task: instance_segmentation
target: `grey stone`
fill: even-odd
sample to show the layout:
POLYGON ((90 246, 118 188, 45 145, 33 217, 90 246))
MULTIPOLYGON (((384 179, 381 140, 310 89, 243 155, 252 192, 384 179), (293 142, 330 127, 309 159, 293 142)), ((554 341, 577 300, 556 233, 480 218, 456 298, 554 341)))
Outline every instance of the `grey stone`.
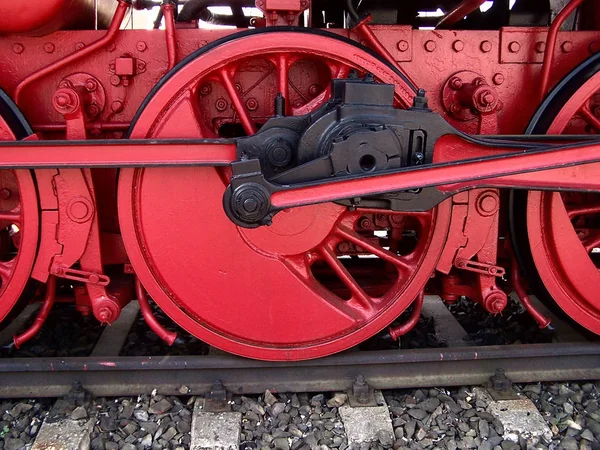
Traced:
POLYGON ((432 397, 425 400, 418 404, 417 407, 422 409, 428 412, 429 413, 431 413, 436 410, 440 404, 440 400, 436 397, 432 397))
POLYGON ((277 402, 277 398, 268 390, 266 390, 264 396, 264 400, 266 404, 270 406, 277 402))
POLYGON ((135 419, 142 422, 148 421, 149 416, 147 411, 139 409, 135 409, 133 413, 135 419))
POLYGON ((163 399, 161 400, 156 402, 149 407, 148 412, 152 414, 162 414, 170 410, 173 406, 171 402, 170 403, 167 399, 163 399))
POLYGON ((88 417, 87 410, 82 406, 78 406, 72 411, 71 415, 71 419, 76 420, 84 419, 88 417))
POLYGON ((278 403, 274 403, 271 407, 271 416, 276 417, 283 413, 285 410, 285 404, 280 402, 276 402, 278 403))
POLYGON ((428 414, 425 410, 418 408, 415 408, 408 410, 408 414, 412 417, 418 420, 421 420, 428 416, 428 414))
POLYGON ((335 393, 334 396, 327 401, 327 406, 332 408, 335 407, 339 407, 345 404, 347 400, 347 394, 343 393, 335 393))
POLYGON ((273 440, 274 447, 277 449, 284 450, 289 450, 289 443, 288 438, 277 438, 273 440))

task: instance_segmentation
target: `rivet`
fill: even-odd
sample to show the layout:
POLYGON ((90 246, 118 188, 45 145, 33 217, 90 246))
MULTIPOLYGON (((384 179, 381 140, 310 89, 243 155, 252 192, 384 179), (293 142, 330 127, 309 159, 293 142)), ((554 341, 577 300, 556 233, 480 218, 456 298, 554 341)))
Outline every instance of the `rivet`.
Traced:
POLYGON ((50 43, 46 43, 45 45, 44 43, 44 48, 45 52, 49 53, 53 53, 55 49, 55 48, 54 44, 50 43))
POLYGON ((572 51, 573 49, 573 43, 570 41, 566 41, 561 45, 561 49, 564 53, 568 53, 572 51))
POLYGON ((464 49, 464 45, 463 41, 459 40, 455 40, 457 41, 454 41, 452 46, 454 51, 459 52, 463 50, 464 49))
POLYGON ((519 52, 521 47, 519 43, 515 41, 511 41, 513 42, 510 42, 508 48, 509 52, 513 53, 517 53, 519 52))
POLYGON ((23 45, 19 43, 15 43, 12 48, 13 50, 16 54, 20 54, 24 51, 24 47, 23 45))
POLYGON ((203 96, 209 95, 211 93, 212 89, 210 85, 206 84, 205 84, 200 87, 200 94, 203 96))
POLYGON ((424 47, 427 52, 433 52, 436 48, 436 44, 433 40, 429 40, 425 42, 424 47))
POLYGON ((593 41, 588 45, 588 49, 591 54, 592 52, 592 54, 597 52, 600 51, 600 41, 593 41))
POLYGON ((489 41, 485 40, 481 42, 480 47, 481 51, 485 53, 490 52, 492 49, 492 43, 489 41))
POLYGON ((405 40, 399 40, 397 44, 397 48, 400 52, 404 52, 408 50, 409 46, 408 42, 405 40))
POLYGON ((255 111, 258 107, 258 102, 255 98, 251 97, 246 101, 246 107, 251 111, 255 111))
POLYGON ((145 51, 147 48, 147 46, 145 42, 143 41, 138 41, 136 45, 137 50, 141 52, 145 51))
POLYGON ((215 107, 218 111, 222 112, 223 111, 227 108, 227 101, 223 98, 218 98, 215 103, 215 107))
POLYGON ((537 53, 544 53, 545 51, 546 46, 545 42, 541 41, 540 41, 536 43, 535 49, 537 53))
POLYGON ((116 113, 122 111, 123 107, 123 105, 121 101, 114 101, 111 106, 112 111, 116 113))
POLYGON ((501 73, 496 73, 495 75, 494 73, 492 80, 495 85, 502 85, 505 79, 503 74, 501 73))
POLYGON ((119 85, 121 81, 119 76, 115 75, 113 75, 110 77, 110 81, 111 85, 116 86, 118 86, 119 85))
POLYGON ((80 50, 84 48, 85 46, 86 45, 82 42, 79 42, 75 44, 75 50, 80 50))

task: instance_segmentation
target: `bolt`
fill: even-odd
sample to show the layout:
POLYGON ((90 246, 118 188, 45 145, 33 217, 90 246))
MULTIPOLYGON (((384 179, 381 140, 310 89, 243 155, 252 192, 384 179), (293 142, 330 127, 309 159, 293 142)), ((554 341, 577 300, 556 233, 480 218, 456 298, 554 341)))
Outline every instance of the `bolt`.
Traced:
POLYGON ((246 106, 249 111, 255 111, 258 107, 258 102, 255 98, 251 97, 246 101, 246 106))
POLYGON ((113 75, 110 77, 110 81, 111 85, 116 86, 118 86, 119 85, 121 81, 119 76, 115 75, 113 75))
POLYGON ((498 85, 502 85, 505 79, 503 74, 501 73, 496 73, 495 75, 494 73, 493 80, 492 78, 494 84, 498 85))
POLYGON ((495 97, 491 91, 484 91, 481 95, 480 99, 482 104, 486 106, 487 106, 493 103, 495 99, 495 97))
POLYGON ((147 48, 147 46, 145 42, 143 41, 138 41, 136 45, 137 50, 141 52, 145 51, 147 48))
POLYGON ((489 312, 495 314, 502 312, 506 306, 507 302, 507 298, 505 294, 501 292, 495 291, 497 292, 492 292, 486 297, 484 301, 484 305, 489 312))
POLYGON ((521 47, 519 43, 515 41, 513 41, 509 43, 508 48, 509 52, 513 53, 517 53, 519 52, 521 47))
MULTIPOLYGON (((97 319, 102 323, 107 323, 109 322, 112 315, 109 309, 105 307, 102 307, 98 312, 98 314, 97 319)), ((91 275, 90 278, 91 280, 91 275)))
POLYGON ((461 108, 462 109, 458 103, 452 103, 449 107, 449 111, 451 114, 455 114, 455 115, 461 112, 461 108))
POLYGON ((480 47, 481 51, 485 53, 487 53, 491 51, 492 49, 492 43, 489 41, 485 40, 481 42, 480 47))
POLYGON ((460 52, 464 49, 464 45, 463 41, 459 40, 455 40, 457 41, 454 41, 452 47, 455 52, 460 52))
POLYGON ((203 96, 209 95, 211 93, 212 89, 210 85, 208 84, 203 84, 200 88, 200 94, 203 96))
POLYGON ((546 46, 545 42, 541 41, 540 41, 536 43, 535 49, 537 53, 544 53, 545 51, 546 46))
POLYGON ((400 52, 404 52, 408 50, 409 46, 408 42, 405 40, 399 40, 397 44, 397 48, 400 52))
POLYGON ((122 102, 117 100, 118 101, 114 101, 111 105, 111 108, 113 112, 117 113, 123 110, 123 106, 122 102))
POLYGON ((110 43, 107 48, 107 49, 109 52, 113 52, 116 48, 116 45, 114 43, 110 43))
POLYGON ((68 96, 65 94, 59 94, 55 97, 57 105, 64 107, 68 105, 70 100, 68 96))
POLYGON ((86 109, 87 112, 89 116, 94 116, 98 115, 100 111, 98 107, 96 105, 90 104, 86 109))
POLYGON ((235 84, 235 88, 238 92, 242 92, 242 88, 241 84, 237 83, 235 84))
POLYGON ((249 198, 244 201, 243 206, 246 211, 250 213, 255 212, 257 209, 259 205, 256 199, 250 198, 249 198))
POLYGON ((137 64, 137 68, 139 72, 141 72, 145 71, 146 65, 147 64, 143 61, 138 61, 137 64))
POLYGON ((482 77, 476 77, 472 82, 473 85, 476 86, 480 86, 486 84, 486 82, 484 78, 482 77))
POLYGON ((364 229, 369 229, 372 225, 372 223, 370 219, 366 217, 362 217, 359 223, 359 226, 364 229))
POLYGON ((223 111, 227 108, 228 104, 226 100, 223 98, 218 98, 215 103, 215 107, 218 111, 222 112, 223 111))
POLYGON ((110 63, 109 66, 110 71, 114 72, 115 70, 115 63, 110 63))
POLYGON ((455 90, 459 90, 463 85, 463 84, 462 80, 458 77, 455 76, 450 79, 450 83, 449 84, 451 88, 455 90))
POLYGON ((72 83, 68 80, 62 80, 59 84, 59 88, 65 88, 72 87, 72 83))
POLYGON ((429 40, 425 42, 424 47, 427 52, 433 52, 436 48, 436 44, 433 40, 429 40))
POLYGON ((24 47, 23 45, 19 43, 15 43, 12 48, 14 53, 19 54, 20 54, 24 51, 24 47))
POLYGON ((91 78, 87 80, 85 84, 85 87, 88 92, 92 92, 96 90, 97 88, 97 82, 91 78))
POLYGON ((570 41, 566 41, 561 45, 561 49, 563 53, 568 53, 572 51, 573 49, 573 43, 570 41))
POLYGON ((77 42, 75 46, 75 50, 80 50, 84 48, 85 46, 86 45, 82 42, 77 42))
POLYGON ((53 53, 55 49, 55 48, 54 44, 50 43, 46 43, 45 45, 44 43, 44 48, 45 52, 49 53, 53 53))
POLYGON ((316 84, 314 84, 309 87, 309 95, 312 95, 310 96, 315 97, 319 92, 319 86, 316 84))
POLYGON ((7 200, 12 196, 12 194, 11 190, 6 188, 2 188, 1 190, 0 188, 0 198, 7 200))

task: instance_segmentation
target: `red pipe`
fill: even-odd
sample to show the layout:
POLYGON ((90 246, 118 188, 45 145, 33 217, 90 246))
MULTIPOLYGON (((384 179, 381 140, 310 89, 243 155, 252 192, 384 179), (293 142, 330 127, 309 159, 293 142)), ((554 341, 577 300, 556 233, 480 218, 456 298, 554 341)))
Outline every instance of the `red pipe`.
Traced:
POLYGON ((15 90, 14 96, 15 104, 20 105, 20 97, 25 87, 38 80, 45 77, 51 73, 68 65, 108 45, 115 37, 119 30, 130 4, 125 0, 118 0, 119 3, 109 27, 105 35, 101 38, 89 45, 53 63, 31 74, 21 81, 15 90))
POLYGON ((153 314, 147 299, 146 291, 140 282, 138 278, 136 278, 135 284, 138 301, 142 314, 146 322, 152 331, 156 334, 170 346, 172 345, 177 338, 177 333, 166 330, 156 319, 153 314))
POLYGON ((170 3, 162 5, 162 9, 165 21, 166 42, 167 46, 168 67, 167 70, 171 70, 175 65, 177 57, 176 54, 175 19, 174 21, 174 5, 170 3))
POLYGON ((419 294, 415 300, 413 309, 409 318, 404 324, 394 327, 389 327, 388 331, 391 337, 396 340, 401 336, 405 335, 415 327, 420 317, 424 300, 424 290, 419 293, 419 294))
POLYGON ((34 322, 26 331, 19 335, 14 336, 13 341, 16 348, 19 349, 24 343, 28 341, 36 335, 44 324, 55 301, 56 285, 56 278, 53 276, 49 276, 46 286, 46 292, 43 304, 34 322))
POLYGON ((521 302, 528 312, 539 325, 540 329, 546 328, 551 322, 551 320, 538 311, 531 302, 531 301, 524 287, 520 276, 518 264, 514 255, 512 258, 512 280, 513 286, 521 302))
POLYGON ((580 6, 583 0, 571 0, 560 12, 556 17, 551 26, 548 32, 542 68, 540 87, 540 101, 544 99, 548 88, 550 75, 556 44, 558 32, 562 24, 575 9, 580 6))
POLYGON ((435 28, 438 29, 444 27, 448 27, 453 25, 474 11, 482 5, 486 0, 465 0, 452 10, 442 17, 442 18, 437 24, 435 28))

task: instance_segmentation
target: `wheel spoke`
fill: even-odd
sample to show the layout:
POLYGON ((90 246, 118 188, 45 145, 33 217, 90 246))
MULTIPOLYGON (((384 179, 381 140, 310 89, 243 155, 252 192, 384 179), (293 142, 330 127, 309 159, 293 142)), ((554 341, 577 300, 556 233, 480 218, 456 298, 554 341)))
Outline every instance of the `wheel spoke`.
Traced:
POLYGON ((568 210, 568 215, 570 219, 574 218, 581 215, 587 215, 600 213, 600 203, 595 204, 587 204, 580 206, 574 207, 568 210))
POLYGON ((352 294, 352 298, 356 300, 356 301, 365 312, 373 309, 373 305, 372 300, 363 290, 349 272, 339 260, 333 251, 329 248, 323 245, 320 249, 320 253, 325 261, 349 290, 352 294))
POLYGON ((277 61, 278 85, 278 89, 281 94, 285 100, 285 110, 286 116, 290 110, 289 87, 289 63, 288 58, 286 54, 283 53, 278 56, 277 61))
POLYGON ((12 273, 14 264, 14 260, 4 262, 0 262, 0 279, 2 280, 3 284, 3 286, 10 277, 12 273))
POLYGON ((0 212, 0 221, 7 221, 12 223, 19 224, 21 223, 21 216, 20 212, 17 212, 12 211, 8 212, 0 212))
POLYGON ((370 243, 363 237, 357 233, 343 226, 339 226, 335 232, 340 236, 357 245, 363 249, 368 251, 385 261, 395 266, 399 270, 410 274, 411 267, 398 256, 391 252, 379 246, 373 245, 370 243))
POLYGON ((600 132, 600 119, 595 116, 592 112, 588 104, 584 104, 580 110, 580 112, 584 119, 589 124, 598 131, 600 132))
POLYGON ((225 68, 220 71, 222 83, 231 99, 235 109, 239 117, 243 127, 247 135, 255 134, 257 130, 249 114, 244 105, 241 97, 236 88, 233 80, 229 72, 225 68))
POLYGON ((598 248, 600 247, 600 230, 596 230, 588 235, 582 242, 582 243, 589 254, 593 249, 598 248))

